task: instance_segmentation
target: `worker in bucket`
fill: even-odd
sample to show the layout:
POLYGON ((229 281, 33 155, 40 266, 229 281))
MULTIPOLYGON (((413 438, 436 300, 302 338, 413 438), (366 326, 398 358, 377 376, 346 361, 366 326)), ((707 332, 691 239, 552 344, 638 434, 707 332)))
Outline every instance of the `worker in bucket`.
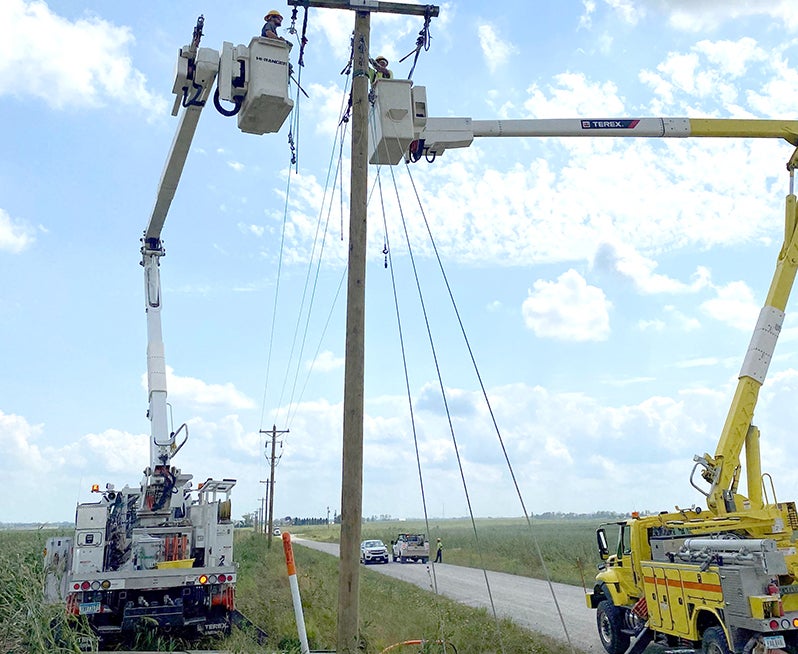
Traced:
POLYGON ((377 79, 392 79, 393 77, 392 71, 388 69, 389 62, 385 56, 380 55, 375 60, 369 59, 371 66, 368 70, 369 79, 373 85, 377 79))
POLYGON ((279 39, 283 38, 277 34, 277 29, 281 26, 283 18, 279 11, 275 10, 270 10, 264 18, 265 23, 262 29, 261 34, 262 37, 279 39))

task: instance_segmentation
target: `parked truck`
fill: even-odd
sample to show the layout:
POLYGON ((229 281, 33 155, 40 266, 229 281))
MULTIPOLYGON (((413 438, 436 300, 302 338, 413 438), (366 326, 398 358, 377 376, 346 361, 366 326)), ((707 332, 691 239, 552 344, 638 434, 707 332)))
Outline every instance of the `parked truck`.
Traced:
POLYGON ((235 609, 236 566, 233 557, 233 529, 230 494, 236 479, 209 479, 193 487, 192 477, 171 464, 188 440, 188 426, 171 429, 167 402, 166 369, 161 323, 162 293, 160 279, 160 259, 166 254, 160 235, 185 163, 198 122, 218 76, 214 103, 222 114, 237 117, 240 130, 256 134, 278 131, 293 106, 288 94, 290 44, 282 40, 254 37, 248 46, 224 43, 222 53, 199 45, 205 19, 200 15, 190 44, 180 49, 174 86, 174 116, 183 108, 157 191, 156 200, 141 243, 141 264, 144 270, 147 337, 148 418, 150 422, 149 461, 139 485, 118 490, 111 484, 92 487, 99 499, 77 505, 74 536, 49 539, 45 552, 46 596, 52 602, 65 602, 67 613, 85 616, 100 646, 132 634, 143 625, 188 636, 228 632, 232 622, 246 621, 235 609), (234 103, 231 109, 222 108, 220 99, 234 103))
MULTIPOLYGON (((798 235, 793 173, 798 163, 798 148, 789 160, 789 193, 786 198, 785 233, 772 281, 742 365, 736 390, 714 454, 695 455, 690 484, 705 496, 708 511, 696 506, 645 516, 634 514, 628 519, 599 526, 596 540, 601 561, 594 587, 586 594, 587 605, 596 610, 599 637, 608 654, 640 654, 652 641, 684 651, 700 651, 711 654, 798 653, 798 512, 794 501, 777 500, 775 481, 761 469, 759 429, 753 424, 754 411, 784 320, 784 313, 798 267, 798 235), (615 531, 613 544, 607 531, 615 531), (747 488, 739 487, 744 477, 747 488)), ((793 120, 784 137, 793 145, 798 145, 798 124, 793 120)))
MULTIPOLYGON (((711 654, 798 653, 798 512, 794 501, 778 501, 771 476, 761 470, 759 430, 753 423, 754 409, 782 327, 786 305, 798 267, 798 235, 793 175, 798 162, 798 148, 788 160, 789 190, 786 201, 784 240, 767 297, 742 365, 738 384, 714 455, 696 456, 690 482, 706 499, 708 512, 697 507, 632 518, 613 524, 618 540, 610 547, 606 524, 596 530, 601 565, 594 587, 586 595, 587 605, 596 610, 600 640, 609 654, 641 654, 652 639, 677 648, 681 653, 695 649, 711 654), (746 494, 738 487, 743 476, 747 484, 746 494)), ((468 117, 428 117, 425 88, 404 80, 380 80, 374 104, 375 138, 370 140, 370 163, 395 166, 400 162, 434 162, 448 150, 472 146, 476 137, 643 138, 755 138, 782 139, 798 147, 798 120, 649 117, 609 119, 605 117, 479 120, 468 117)), ((393 545, 394 560, 401 555, 403 545, 399 539, 393 545)))
POLYGON ((409 561, 427 563, 429 559, 430 547, 429 543, 424 534, 416 534, 400 533, 395 540, 391 540, 393 562, 399 561, 404 564, 409 561))

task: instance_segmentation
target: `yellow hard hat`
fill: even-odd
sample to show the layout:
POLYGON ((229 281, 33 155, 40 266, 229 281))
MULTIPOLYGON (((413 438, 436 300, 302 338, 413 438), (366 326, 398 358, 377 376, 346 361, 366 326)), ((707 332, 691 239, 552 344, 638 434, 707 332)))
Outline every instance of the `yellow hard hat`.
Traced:
POLYGON ((283 18, 279 11, 275 10, 272 10, 268 12, 264 18, 264 20, 268 20, 271 17, 278 17, 282 19, 283 18))

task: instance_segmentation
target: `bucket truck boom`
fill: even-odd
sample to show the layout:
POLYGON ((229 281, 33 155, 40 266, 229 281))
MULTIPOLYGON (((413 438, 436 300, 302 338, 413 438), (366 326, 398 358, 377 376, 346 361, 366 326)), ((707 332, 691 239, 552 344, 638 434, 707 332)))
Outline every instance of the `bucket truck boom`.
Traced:
MULTIPOLYGON (((788 160, 789 192, 786 198, 784 239, 767 296, 742 364, 737 387, 714 455, 696 456, 689 483, 706 497, 708 512, 697 507, 632 518, 615 523, 618 546, 610 548, 604 524, 596 531, 600 563, 594 587, 586 595, 587 606, 596 609, 599 638, 608 654, 641 654, 650 641, 718 654, 762 652, 798 652, 798 512, 795 501, 777 501, 774 484, 761 468, 759 431, 753 423, 754 410, 772 358, 798 267, 798 214, 794 183, 798 148, 788 160), (739 489, 744 448, 747 496, 739 489), (698 470, 703 481, 694 479, 698 470)), ((426 91, 405 80, 379 80, 375 85, 376 96, 370 132, 370 163, 388 165, 425 159, 430 163, 447 150, 470 146, 476 137, 666 137, 777 138, 798 147, 798 121, 670 118, 595 118, 496 120, 427 117, 426 91)))
POLYGON ((150 422, 149 462, 140 485, 116 490, 113 484, 91 489, 100 495, 99 501, 77 505, 75 536, 49 539, 45 555, 46 595, 50 601, 65 601, 68 613, 86 616, 100 647, 131 636, 143 625, 189 637, 228 633, 232 622, 247 621, 235 608, 236 565, 233 560, 233 528, 230 495, 235 479, 209 479, 192 489, 191 477, 170 464, 189 438, 187 424, 171 432, 167 411, 167 383, 161 320, 162 300, 160 261, 165 254, 161 235, 203 110, 219 77, 213 103, 223 115, 237 115, 240 130, 260 135, 278 131, 294 105, 288 94, 290 44, 280 39, 252 38, 248 47, 224 42, 221 57, 218 51, 200 46, 204 19, 200 15, 190 43, 179 51, 173 92, 176 96, 172 116, 182 111, 157 190, 155 202, 140 245, 144 272, 147 340, 148 417, 150 422), (219 103, 220 98, 234 103, 234 109, 224 110, 219 103))

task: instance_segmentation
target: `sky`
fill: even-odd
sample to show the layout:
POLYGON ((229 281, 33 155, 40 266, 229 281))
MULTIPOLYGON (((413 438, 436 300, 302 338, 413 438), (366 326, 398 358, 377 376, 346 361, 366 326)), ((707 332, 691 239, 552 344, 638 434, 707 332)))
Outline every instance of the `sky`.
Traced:
MULTIPOLYGON (((468 148, 447 151, 434 161, 371 168, 367 264, 363 514, 396 517, 517 516, 528 513, 657 510, 705 504, 690 482, 694 454, 714 453, 752 331, 781 247, 791 145, 782 141, 745 139, 645 139, 479 138, 468 148)), ((179 48, 188 43, 200 10, 206 18, 202 46, 220 50, 224 41, 245 45, 261 30, 264 6, 251 3, 109 3, 96 0, 3 0, 0 11, 5 34, 0 47, 0 362, 1 522, 69 522, 94 483, 137 486, 149 461, 146 372, 147 335, 139 246, 178 119, 171 117, 173 74, 179 48)), ((346 73, 354 16, 351 11, 310 9, 302 68, 297 44, 290 55, 305 98, 291 85, 295 111, 277 134, 248 135, 209 104, 203 112, 163 234, 167 255, 160 261, 168 395, 175 428, 186 423, 190 439, 172 463, 198 480, 234 477, 233 516, 258 509, 268 476, 268 431, 278 429, 274 516, 326 516, 340 510, 348 213, 349 124, 341 121, 351 80, 346 73)), ((559 0, 512 0, 495 6, 470 1, 442 3, 414 68, 413 54, 422 18, 374 13, 371 22, 371 53, 385 55, 395 76, 426 87, 429 116, 483 119, 665 117, 795 119, 798 5, 790 0, 559 0)), ((789 313, 754 416, 762 432, 762 459, 780 501, 798 495, 798 473, 791 462, 798 411, 798 324, 789 313)), ((292 9, 277 3, 288 40, 292 9)))

